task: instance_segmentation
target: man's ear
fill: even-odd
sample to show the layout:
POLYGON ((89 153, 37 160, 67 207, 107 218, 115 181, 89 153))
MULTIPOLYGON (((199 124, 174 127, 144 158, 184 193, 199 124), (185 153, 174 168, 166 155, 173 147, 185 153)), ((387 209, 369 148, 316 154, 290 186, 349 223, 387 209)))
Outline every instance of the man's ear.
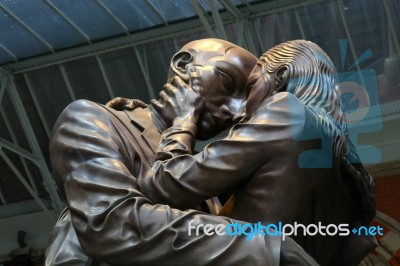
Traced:
POLYGON ((180 51, 174 55, 171 61, 171 69, 183 79, 185 80, 189 80, 189 69, 187 66, 193 61, 193 57, 191 53, 187 51, 180 51))

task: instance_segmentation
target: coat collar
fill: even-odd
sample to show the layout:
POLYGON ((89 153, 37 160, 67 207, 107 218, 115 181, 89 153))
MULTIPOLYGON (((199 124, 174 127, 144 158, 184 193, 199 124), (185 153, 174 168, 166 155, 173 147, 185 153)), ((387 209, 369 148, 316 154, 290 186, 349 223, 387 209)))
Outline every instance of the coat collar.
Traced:
POLYGON ((138 107, 131 111, 125 111, 130 120, 132 124, 136 127, 142 132, 141 135, 142 137, 147 143, 154 152, 157 150, 161 136, 161 133, 157 129, 153 122, 149 108, 142 108, 138 107))

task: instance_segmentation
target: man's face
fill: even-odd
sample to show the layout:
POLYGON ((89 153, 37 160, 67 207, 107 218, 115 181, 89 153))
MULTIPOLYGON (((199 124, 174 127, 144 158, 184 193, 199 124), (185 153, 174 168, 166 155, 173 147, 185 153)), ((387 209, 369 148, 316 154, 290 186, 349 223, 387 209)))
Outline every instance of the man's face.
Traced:
MULTIPOLYGON (((212 137, 229 127, 233 124, 233 117, 238 114, 245 101, 245 86, 248 75, 253 67, 255 62, 255 57, 247 51, 230 43, 221 40, 213 39, 206 39, 192 42, 183 47, 181 51, 186 51, 192 56, 191 61, 186 66, 187 71, 192 65, 198 70, 205 90, 206 104, 206 110, 199 119, 198 126, 198 139, 207 139, 212 137)), ((174 73, 182 76, 179 73, 174 73)))

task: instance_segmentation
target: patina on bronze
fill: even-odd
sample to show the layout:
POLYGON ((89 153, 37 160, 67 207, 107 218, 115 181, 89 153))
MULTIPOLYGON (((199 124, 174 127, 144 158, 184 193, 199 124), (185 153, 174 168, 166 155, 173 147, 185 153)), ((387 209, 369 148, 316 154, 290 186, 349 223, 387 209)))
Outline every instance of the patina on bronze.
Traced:
MULTIPOLYGON (((171 126, 176 116, 183 117, 189 112, 200 118, 196 126, 202 138, 210 137, 231 124, 246 97, 244 89, 247 78, 256 61, 255 57, 244 49, 225 41, 214 39, 206 39, 192 42, 185 46, 172 58, 170 76, 171 82, 167 84, 158 101, 152 101, 151 106, 143 108, 141 101, 130 101, 131 110, 117 111, 102 105, 85 100, 76 101, 65 109, 54 126, 50 146, 50 153, 54 177, 68 204, 68 210, 63 213, 52 234, 46 256, 46 265, 174 265, 279 265, 280 253, 290 256, 294 254, 305 261, 302 265, 307 265, 307 254, 294 242, 289 241, 281 248, 280 238, 258 236, 249 241, 242 237, 222 236, 188 235, 188 223, 194 219, 196 223, 229 224, 235 220, 209 215, 193 210, 180 211, 165 205, 155 205, 143 195, 138 185, 153 163, 162 131, 171 126), (186 93, 186 101, 176 105, 168 101, 175 92, 193 92, 184 82, 193 84, 199 91, 203 91, 204 105, 198 99, 197 94, 186 93)), ((117 105, 122 101, 117 99, 113 102, 117 105)))
MULTIPOLYGON (((267 51, 258 61, 248 80, 248 97, 245 118, 233 127, 226 138, 209 144, 203 151, 195 155, 190 154, 197 128, 192 125, 196 120, 192 112, 183 119, 178 117, 170 128, 163 133, 157 155, 158 159, 141 185, 142 191, 153 201, 184 209, 192 207, 206 199, 226 193, 234 193, 222 211, 229 217, 254 223, 273 224, 280 222, 290 224, 299 223, 306 224, 349 224, 351 228, 362 225, 368 226, 375 214, 375 203, 372 179, 364 169, 347 137, 347 131, 336 85, 336 71, 329 57, 314 43, 302 40, 283 43, 267 51)), ((306 236, 298 235, 293 238, 322 265, 356 265, 376 246, 373 238, 350 235, 346 237, 306 236)))

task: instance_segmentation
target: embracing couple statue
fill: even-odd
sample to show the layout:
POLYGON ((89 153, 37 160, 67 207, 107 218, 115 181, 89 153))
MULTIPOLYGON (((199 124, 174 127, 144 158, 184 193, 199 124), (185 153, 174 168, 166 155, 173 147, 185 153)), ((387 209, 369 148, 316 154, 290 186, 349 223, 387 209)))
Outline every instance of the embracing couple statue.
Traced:
POLYGON ((85 100, 75 101, 64 110, 54 127, 50 144, 50 154, 54 177, 68 205, 53 230, 46 256, 46 265, 313 265, 356 265, 376 246, 374 237, 305 232, 309 225, 347 225, 349 229, 369 225, 375 214, 373 180, 363 167, 353 146, 347 137, 345 116, 341 108, 334 65, 322 49, 312 42, 302 40, 288 41, 270 49, 257 60, 250 52, 229 42, 217 39, 203 39, 188 43, 172 58, 167 82, 160 94, 160 98, 147 105, 139 100, 117 98, 104 105, 85 100), (253 233, 256 225, 301 224, 304 230, 284 237, 276 226, 253 233), (229 128, 229 133, 225 138, 212 142, 199 152, 194 151, 195 139, 208 139, 229 128), (246 229, 240 233, 225 230, 233 225, 246 229))

